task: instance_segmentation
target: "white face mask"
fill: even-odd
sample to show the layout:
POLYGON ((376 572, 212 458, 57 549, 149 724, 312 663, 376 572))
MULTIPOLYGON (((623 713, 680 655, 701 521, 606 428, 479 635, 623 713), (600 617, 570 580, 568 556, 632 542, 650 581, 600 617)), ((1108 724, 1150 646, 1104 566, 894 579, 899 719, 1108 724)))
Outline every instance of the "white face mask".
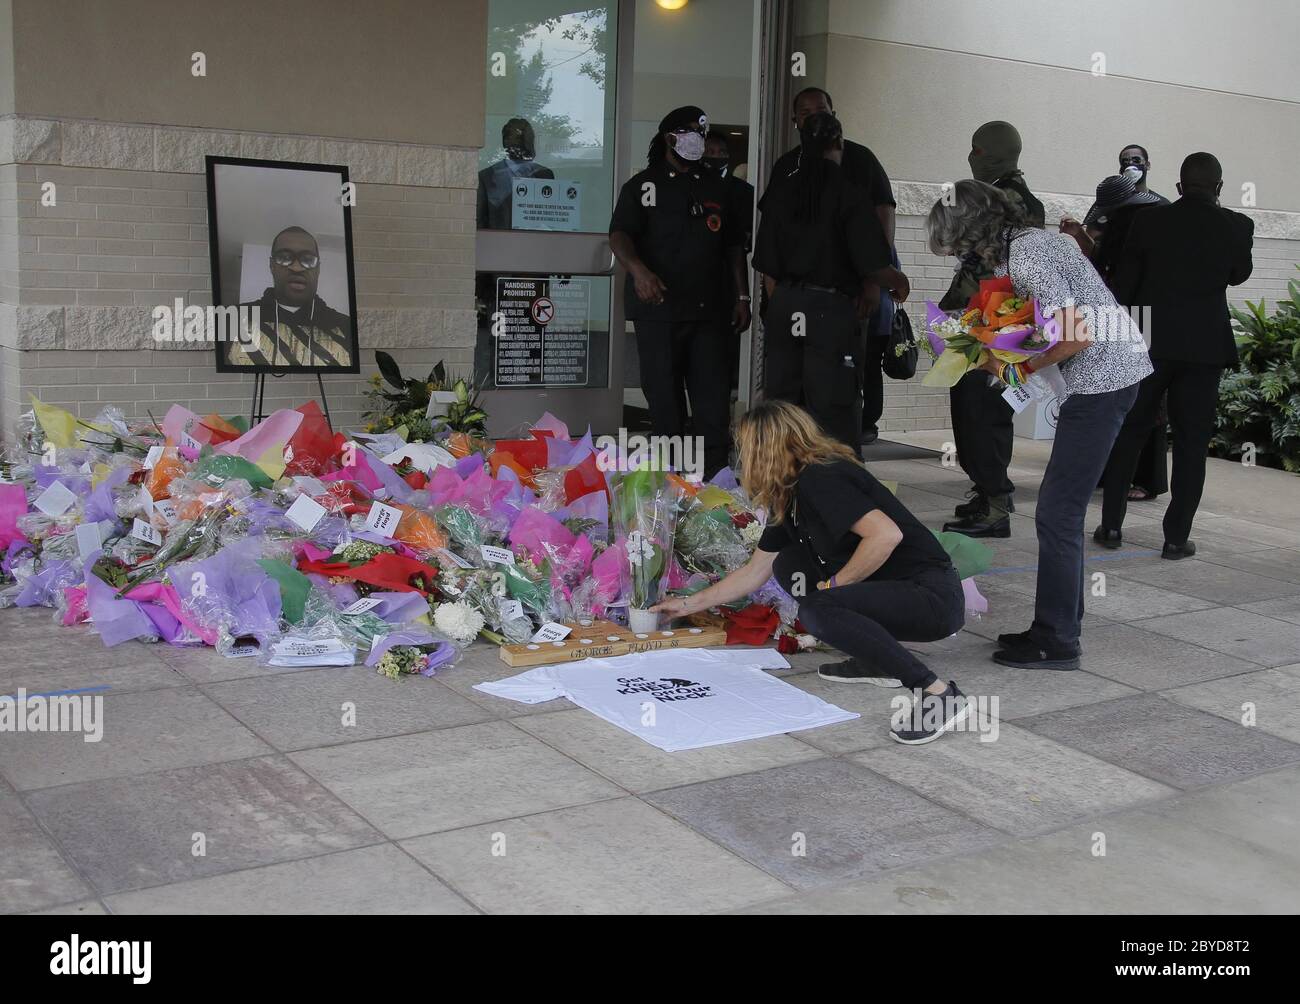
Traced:
POLYGON ((696 162, 702 158, 706 147, 705 137, 696 131, 689 131, 684 133, 674 133, 674 151, 678 157, 687 162, 696 162))

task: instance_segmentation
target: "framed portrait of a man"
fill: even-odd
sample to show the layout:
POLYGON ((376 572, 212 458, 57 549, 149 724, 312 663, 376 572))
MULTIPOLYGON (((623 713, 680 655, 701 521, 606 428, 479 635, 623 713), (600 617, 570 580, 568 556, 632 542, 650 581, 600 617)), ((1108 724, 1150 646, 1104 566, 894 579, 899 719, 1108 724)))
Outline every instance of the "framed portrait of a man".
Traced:
POLYGON ((351 221, 351 199, 344 196, 350 189, 347 167, 208 156, 206 166, 213 304, 223 307, 238 305, 240 320, 236 334, 215 340, 217 372, 328 373, 359 373, 359 361, 351 221))

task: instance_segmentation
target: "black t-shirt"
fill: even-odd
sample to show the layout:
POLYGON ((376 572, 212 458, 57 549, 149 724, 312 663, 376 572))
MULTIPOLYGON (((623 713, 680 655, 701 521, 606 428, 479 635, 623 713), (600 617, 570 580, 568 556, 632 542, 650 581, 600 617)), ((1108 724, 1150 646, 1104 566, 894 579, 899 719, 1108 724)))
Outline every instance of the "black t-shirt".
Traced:
MULTIPOLYGON (((848 183, 864 192, 871 206, 896 205, 889 179, 882 165, 869 148, 845 139, 841 165, 848 183)), ((758 204, 760 211, 765 211, 769 195, 784 181, 791 177, 801 167, 801 147, 796 147, 782 155, 773 166, 768 186, 758 204)))
POLYGON ((793 180, 770 192, 755 243, 753 266, 758 271, 780 282, 803 282, 856 295, 865 276, 891 264, 890 249, 874 209, 862 191, 849 183, 842 167, 827 159, 805 169, 824 173, 816 218, 807 218, 803 186, 793 180))
POLYGON ((730 316, 737 297, 733 282, 719 283, 730 247, 743 247, 748 226, 735 187, 717 175, 697 167, 685 173, 678 172, 662 160, 633 176, 623 185, 610 222, 610 233, 622 231, 630 236, 642 261, 668 287, 663 305, 644 304, 637 296, 631 275, 627 276, 625 300, 627 316, 632 319, 666 321, 702 320, 730 316), (646 205, 646 185, 653 185, 653 205, 646 205))
POLYGON ((867 581, 910 579, 925 570, 951 568, 951 561, 933 533, 919 522, 893 494, 862 466, 842 459, 826 464, 808 464, 798 476, 793 509, 782 524, 766 527, 758 546, 760 550, 774 552, 790 546, 803 546, 812 550, 815 561, 818 557, 826 578, 840 570, 853 554, 861 539, 849 529, 865 515, 878 509, 891 519, 902 531, 902 539, 888 559, 867 581))

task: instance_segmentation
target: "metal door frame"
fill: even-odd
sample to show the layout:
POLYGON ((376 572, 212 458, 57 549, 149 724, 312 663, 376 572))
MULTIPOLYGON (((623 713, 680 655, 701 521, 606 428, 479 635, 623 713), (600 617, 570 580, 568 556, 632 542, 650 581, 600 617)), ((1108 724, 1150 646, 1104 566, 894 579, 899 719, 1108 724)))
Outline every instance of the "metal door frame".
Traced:
MULTIPOLYGON (((475 232, 475 271, 529 274, 562 274, 576 277, 611 277, 607 387, 601 388, 532 387, 485 389, 484 397, 492 435, 511 433, 548 410, 566 418, 577 433, 589 424, 594 434, 616 433, 623 423, 623 359, 625 322, 623 284, 608 242, 608 233, 488 230, 475 232)), ((617 34, 613 49, 615 61, 614 85, 612 202, 616 200, 622 180, 631 175, 629 128, 632 109, 633 49, 635 28, 635 0, 612 0, 608 5, 617 11, 617 34)))

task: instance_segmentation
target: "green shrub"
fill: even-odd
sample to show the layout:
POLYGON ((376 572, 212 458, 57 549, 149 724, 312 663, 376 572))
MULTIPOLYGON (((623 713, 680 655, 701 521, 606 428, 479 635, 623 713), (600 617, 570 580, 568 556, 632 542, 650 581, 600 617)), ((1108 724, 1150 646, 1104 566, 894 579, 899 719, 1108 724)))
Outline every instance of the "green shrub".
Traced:
POLYGON ((1209 449, 1212 456, 1240 459, 1247 444, 1253 444, 1257 463, 1300 474, 1300 286, 1294 278, 1288 285, 1290 299, 1281 300, 1272 315, 1266 313, 1264 301, 1247 304, 1248 311, 1230 305, 1231 314, 1236 324, 1238 350, 1241 358, 1238 368, 1225 374, 1220 384, 1216 432, 1209 449))

